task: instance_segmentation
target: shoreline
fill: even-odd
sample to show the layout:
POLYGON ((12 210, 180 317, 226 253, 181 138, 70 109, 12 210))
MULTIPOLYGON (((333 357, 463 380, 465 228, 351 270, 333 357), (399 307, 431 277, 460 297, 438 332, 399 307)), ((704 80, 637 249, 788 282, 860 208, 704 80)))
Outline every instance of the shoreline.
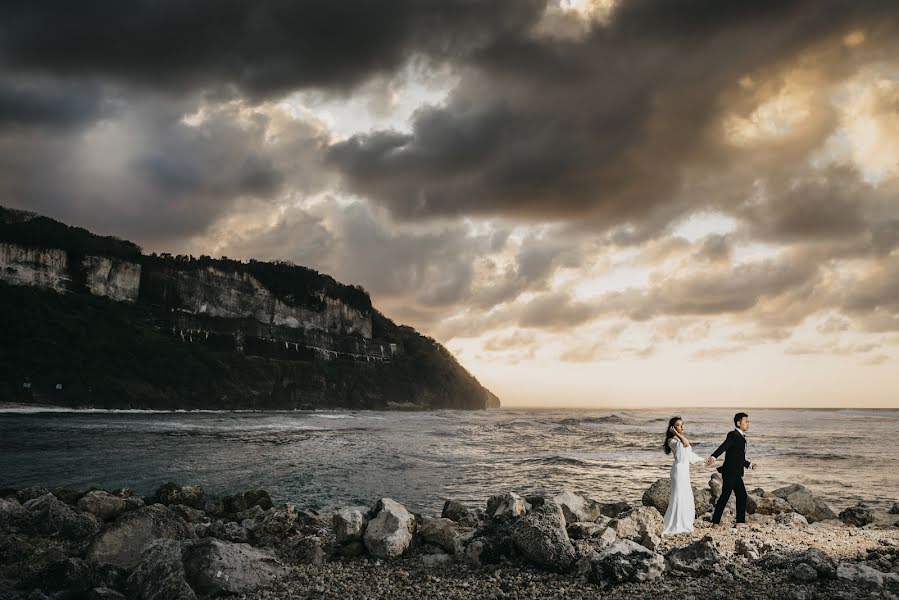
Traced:
MULTIPOLYGON (((641 505, 596 501, 571 491, 549 496, 499 493, 474 510, 448 499, 440 515, 414 514, 387 497, 372 506, 346 507, 326 514, 289 504, 275 504, 263 489, 209 497, 200 486, 168 483, 143 498, 126 489, 85 491, 33 488, 0 491, 0 598, 15 600, 56 597, 150 598, 167 585, 164 597, 188 600, 230 594, 242 600, 370 598, 413 599, 433 597, 458 599, 617 598, 685 596, 767 598, 895 598, 899 591, 899 514, 881 514, 860 505, 835 514, 806 488, 794 485, 771 491, 753 490, 753 510, 744 529, 710 527, 707 490, 699 490, 693 533, 660 536, 667 490, 657 485, 647 489, 641 505)), ((734 519, 728 508, 723 523, 734 519)))

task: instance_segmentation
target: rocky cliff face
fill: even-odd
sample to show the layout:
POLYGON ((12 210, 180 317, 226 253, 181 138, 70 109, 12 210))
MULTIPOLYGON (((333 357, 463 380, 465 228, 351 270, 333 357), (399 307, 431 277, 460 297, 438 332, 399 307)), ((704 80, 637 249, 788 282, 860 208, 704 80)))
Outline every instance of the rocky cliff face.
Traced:
POLYGON ((499 406, 499 399, 481 386, 440 344, 384 317, 372 307, 369 296, 359 287, 342 285, 326 275, 284 263, 242 262, 222 259, 144 255, 132 243, 103 237, 44 218, 0 208, 0 283, 0 298, 11 307, 29 306, 14 319, 7 310, 6 330, 19 332, 0 356, 0 398, 112 406, 192 408, 311 408, 322 406, 441 408, 485 408, 499 406))

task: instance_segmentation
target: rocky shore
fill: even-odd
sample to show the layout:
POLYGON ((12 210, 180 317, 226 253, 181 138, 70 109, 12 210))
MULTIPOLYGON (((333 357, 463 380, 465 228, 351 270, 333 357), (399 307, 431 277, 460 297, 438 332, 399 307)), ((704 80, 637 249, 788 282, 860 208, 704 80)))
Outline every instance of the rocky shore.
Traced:
POLYGON ((602 503, 570 490, 549 497, 501 492, 476 509, 448 499, 440 516, 413 514, 393 499, 381 498, 372 506, 348 507, 326 514, 274 502, 263 489, 219 497, 207 496, 200 486, 166 483, 150 496, 142 498, 127 489, 83 491, 35 488, 0 491, 0 600, 103 599, 175 600, 229 596, 245 599, 330 598, 407 599, 644 598, 897 598, 899 587, 899 503, 887 514, 860 504, 836 514, 810 490, 798 485, 750 492, 748 527, 734 530, 732 508, 725 513, 723 528, 712 528, 708 514, 721 485, 716 474, 706 487, 696 487, 697 518, 694 533, 662 537, 662 515, 668 503, 668 481, 660 480, 647 489, 638 507, 624 502, 602 503))

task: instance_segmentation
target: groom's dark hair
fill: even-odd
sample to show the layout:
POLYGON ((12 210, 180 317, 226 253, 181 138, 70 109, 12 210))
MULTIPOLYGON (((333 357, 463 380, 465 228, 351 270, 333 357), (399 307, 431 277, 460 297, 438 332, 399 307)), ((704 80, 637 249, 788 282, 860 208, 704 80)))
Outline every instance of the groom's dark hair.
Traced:
POLYGON ((737 426, 740 420, 741 420, 745 417, 748 417, 748 413, 740 412, 735 414, 734 419, 734 425, 737 426))

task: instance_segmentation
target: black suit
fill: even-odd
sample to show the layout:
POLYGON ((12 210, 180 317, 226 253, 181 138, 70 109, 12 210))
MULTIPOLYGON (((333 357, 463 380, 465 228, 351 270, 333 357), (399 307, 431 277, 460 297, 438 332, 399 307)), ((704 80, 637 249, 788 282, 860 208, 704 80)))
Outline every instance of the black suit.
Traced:
POLYGON ((744 472, 744 468, 750 468, 750 463, 745 459, 746 440, 744 435, 739 430, 735 429, 730 431, 725 440, 711 456, 718 458, 722 453, 726 453, 723 465, 717 469, 722 475, 723 482, 721 494, 716 504, 712 519, 712 523, 719 523, 732 491, 736 494, 736 522, 745 524, 745 515, 747 499, 747 493, 742 479, 744 472))

